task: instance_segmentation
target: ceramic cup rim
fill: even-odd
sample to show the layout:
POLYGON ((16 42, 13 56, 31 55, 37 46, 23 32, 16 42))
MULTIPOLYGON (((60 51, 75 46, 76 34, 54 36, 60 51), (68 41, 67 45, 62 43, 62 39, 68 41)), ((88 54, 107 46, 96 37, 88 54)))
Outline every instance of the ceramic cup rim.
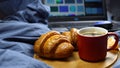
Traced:
POLYGON ((105 33, 100 35, 101 36, 94 36, 96 37, 98 37, 106 35, 108 32, 108 30, 104 28, 100 27, 84 27, 79 29, 78 28, 77 33, 78 35, 86 37, 93 37, 93 36, 86 36, 80 33, 80 31, 86 30, 89 29, 94 29, 97 30, 95 29, 103 31, 105 33))

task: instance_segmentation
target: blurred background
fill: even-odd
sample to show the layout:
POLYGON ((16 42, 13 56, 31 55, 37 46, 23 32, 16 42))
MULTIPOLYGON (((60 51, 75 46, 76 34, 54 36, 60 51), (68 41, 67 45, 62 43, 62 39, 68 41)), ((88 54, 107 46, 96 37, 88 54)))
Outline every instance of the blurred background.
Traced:
POLYGON ((112 15, 112 19, 118 21, 120 21, 120 0, 106 0, 106 4, 107 6, 106 5, 108 12, 112 15))

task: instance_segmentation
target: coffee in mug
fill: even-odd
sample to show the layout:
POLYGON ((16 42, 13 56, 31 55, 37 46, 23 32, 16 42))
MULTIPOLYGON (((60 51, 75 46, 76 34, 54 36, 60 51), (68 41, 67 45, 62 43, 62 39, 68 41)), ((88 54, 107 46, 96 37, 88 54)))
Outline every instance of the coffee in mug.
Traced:
POLYGON ((105 33, 93 32, 86 32, 81 35, 92 37, 94 37, 99 36, 104 34, 105 33))
POLYGON ((100 27, 86 27, 84 28, 78 29, 77 34, 77 44, 79 53, 79 57, 84 60, 89 61, 98 61, 105 60, 107 52, 108 51, 116 48, 118 43, 118 38, 117 34, 116 34, 113 32, 109 32, 105 29, 100 27), (113 46, 109 48, 107 48, 107 41, 109 36, 114 36, 115 40, 116 40, 113 46))

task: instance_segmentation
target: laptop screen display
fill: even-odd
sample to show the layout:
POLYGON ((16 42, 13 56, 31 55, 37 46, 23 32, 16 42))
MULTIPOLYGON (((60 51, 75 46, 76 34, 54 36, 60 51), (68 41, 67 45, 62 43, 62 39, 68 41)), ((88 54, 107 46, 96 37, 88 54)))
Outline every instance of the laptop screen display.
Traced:
POLYGON ((90 20, 103 20, 107 19, 106 15, 106 11, 105 4, 104 0, 44 0, 44 4, 49 6, 50 8, 50 13, 49 20, 50 22, 59 21, 75 21, 90 20))

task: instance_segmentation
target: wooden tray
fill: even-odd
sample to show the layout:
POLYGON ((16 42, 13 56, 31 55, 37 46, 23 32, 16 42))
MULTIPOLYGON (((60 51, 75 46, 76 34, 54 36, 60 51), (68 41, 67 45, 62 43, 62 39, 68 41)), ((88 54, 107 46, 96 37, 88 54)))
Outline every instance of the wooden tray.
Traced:
POLYGON ((80 59, 78 55, 78 52, 73 52, 73 55, 70 57, 66 59, 60 60, 52 60, 41 58, 35 54, 34 53, 34 58, 38 59, 38 60, 42 61, 51 66, 54 68, 89 68, 87 67, 92 68, 102 68, 111 67, 111 65, 113 65, 116 61, 118 59, 119 51, 117 50, 113 50, 115 51, 111 51, 107 52, 106 60, 98 62, 88 62, 80 59))

